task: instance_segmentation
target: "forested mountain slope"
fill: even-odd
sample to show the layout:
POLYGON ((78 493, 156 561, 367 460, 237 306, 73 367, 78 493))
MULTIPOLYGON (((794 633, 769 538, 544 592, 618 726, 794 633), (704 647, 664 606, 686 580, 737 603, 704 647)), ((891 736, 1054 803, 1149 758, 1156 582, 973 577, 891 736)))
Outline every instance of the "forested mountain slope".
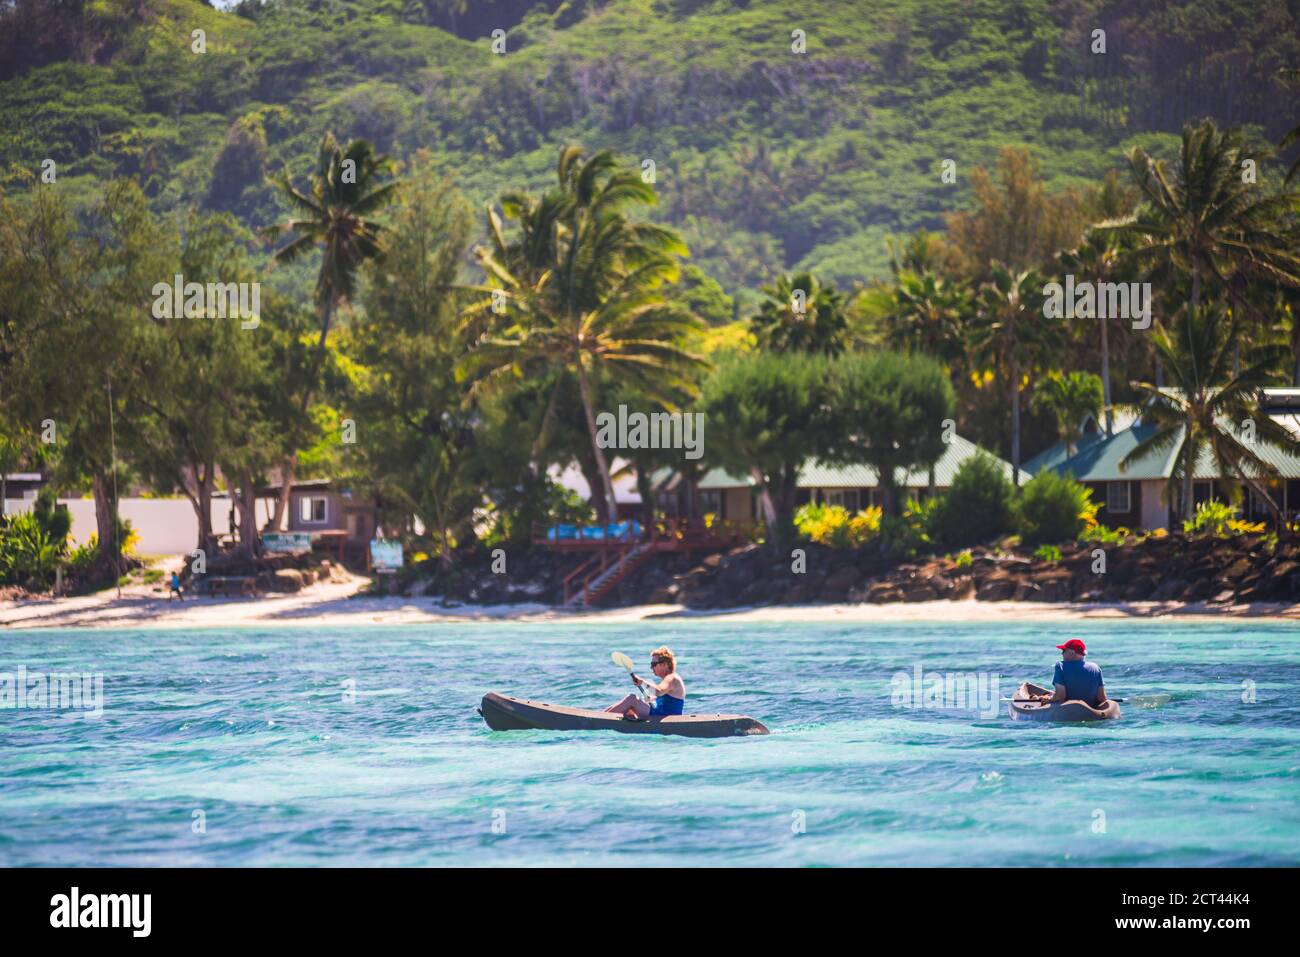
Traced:
POLYGON ((366 138, 398 158, 428 149, 474 201, 486 201, 506 187, 549 183, 558 143, 614 148, 635 161, 654 160, 662 217, 682 228, 698 264, 734 293, 752 289, 786 269, 808 268, 845 285, 883 272, 886 234, 942 225, 943 215, 968 201, 970 169, 991 164, 1004 144, 1028 145, 1053 187, 1095 180, 1133 143, 1161 150, 1186 119, 1207 114, 1226 124, 1258 124, 1273 143, 1287 126, 1293 94, 1276 76, 1278 68, 1300 64, 1296 0, 732 0, 584 0, 470 3, 454 0, 250 0, 220 11, 199 0, 0 0, 0 167, 35 170, 46 157, 57 161, 60 181, 89 194, 115 174, 137 175, 163 208, 189 204, 232 211, 253 227, 280 215, 264 174, 287 164, 300 176, 323 129, 366 138), (941 182, 943 160, 955 161, 956 183, 941 182), (505 54, 493 53, 490 34, 505 30, 505 54), (193 30, 204 30, 206 53, 193 53, 193 30), (1105 53, 1093 53, 1094 30, 1105 30, 1105 53), (792 50, 796 29, 806 37, 806 53, 792 50))

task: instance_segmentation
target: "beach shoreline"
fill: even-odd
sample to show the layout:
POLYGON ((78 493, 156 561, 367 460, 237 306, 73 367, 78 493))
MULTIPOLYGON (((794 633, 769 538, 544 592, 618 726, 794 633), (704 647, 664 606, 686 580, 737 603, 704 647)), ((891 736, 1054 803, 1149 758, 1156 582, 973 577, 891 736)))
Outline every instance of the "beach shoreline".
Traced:
POLYGON ((122 589, 121 598, 112 590, 86 596, 0 601, 0 630, 56 629, 278 627, 491 622, 567 622, 587 624, 709 619, 761 623, 798 622, 888 623, 914 621, 951 622, 1133 620, 1219 621, 1232 618, 1272 621, 1300 621, 1300 604, 1264 603, 1229 605, 1171 602, 1140 602, 1113 604, 1072 604, 1037 602, 946 600, 900 603, 772 605, 719 609, 692 609, 677 605, 648 605, 577 611, 542 604, 474 605, 444 606, 439 598, 363 595, 368 580, 355 578, 345 582, 321 582, 296 593, 250 598, 190 598, 178 602, 141 585, 122 589))

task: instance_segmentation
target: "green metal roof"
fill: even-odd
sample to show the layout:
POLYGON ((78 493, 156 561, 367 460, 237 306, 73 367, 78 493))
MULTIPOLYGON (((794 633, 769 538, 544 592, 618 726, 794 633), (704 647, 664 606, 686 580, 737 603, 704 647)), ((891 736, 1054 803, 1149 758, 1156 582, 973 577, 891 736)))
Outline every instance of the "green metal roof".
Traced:
MULTIPOLYGON (((1023 469, 1035 475, 1046 468, 1055 468, 1072 455, 1067 450, 1067 444, 1062 441, 1054 444, 1022 464, 1023 469)), ((1083 421, 1083 432, 1079 440, 1074 443, 1074 454, 1089 448, 1106 439, 1104 428, 1104 416, 1100 421, 1089 415, 1083 421), (1091 424, 1092 430, 1086 430, 1091 424)), ((1131 407, 1117 407, 1112 410, 1114 434, 1116 434, 1131 427, 1138 419, 1137 411, 1131 407)))
MULTIPOLYGON (((874 468, 866 465, 833 466, 811 459, 801 469, 797 485, 801 488, 870 488, 878 486, 878 477, 874 468)), ((981 451, 977 445, 955 434, 935 466, 935 487, 949 488, 961 464, 981 451)), ((736 477, 719 468, 708 470, 698 484, 701 490, 716 490, 753 487, 753 477, 736 477)), ((899 486, 911 488, 927 488, 930 484, 929 470, 914 470, 900 477, 899 486)), ((986 452, 1001 465, 1009 480, 1012 472, 1012 465, 986 452)), ((1022 465, 1020 480, 1023 485, 1030 477, 1022 465)))
MULTIPOLYGON (((1120 468, 1120 463, 1137 445, 1155 432, 1156 426, 1139 422, 1133 426, 1078 452, 1073 456, 1050 467, 1063 474, 1068 473, 1080 482, 1095 482, 1137 480, 1167 480, 1171 475, 1181 436, 1167 450, 1154 453, 1133 464, 1126 470, 1120 468)), ((1300 454, 1295 454, 1260 443, 1254 447, 1260 458, 1277 469, 1282 478, 1300 478, 1300 454)), ((1195 479, 1214 479, 1221 478, 1208 450, 1202 450, 1194 474, 1195 479)), ((1295 434, 1300 435, 1300 423, 1295 415, 1273 415, 1273 419, 1285 425, 1295 434)))
POLYGON ((1051 467, 1060 474, 1071 474, 1076 481, 1091 482, 1160 479, 1167 479, 1171 473, 1178 442, 1174 443, 1165 453, 1154 453, 1122 470, 1119 463, 1142 441, 1157 431, 1154 425, 1139 423, 1108 438, 1103 437, 1100 441, 1051 467))

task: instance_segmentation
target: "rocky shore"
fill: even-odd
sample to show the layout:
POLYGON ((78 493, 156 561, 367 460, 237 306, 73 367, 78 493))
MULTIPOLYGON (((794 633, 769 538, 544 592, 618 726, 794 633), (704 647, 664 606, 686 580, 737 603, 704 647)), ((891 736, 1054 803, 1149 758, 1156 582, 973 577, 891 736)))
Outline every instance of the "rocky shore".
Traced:
MULTIPOLYGON (((1198 602, 1231 604, 1300 601, 1300 540, 1285 539, 1275 545, 1263 536, 1190 539, 1179 533, 1121 545, 1063 544, 1059 559, 1041 558, 1022 548, 977 547, 955 555, 901 561, 881 555, 878 549, 840 550, 802 543, 803 565, 754 544, 707 556, 658 555, 634 572, 601 601, 601 607, 674 604, 700 610, 777 605, 920 602, 940 599, 1061 603, 1198 602)), ((493 573, 489 556, 465 555, 448 571, 429 565, 412 570, 397 585, 403 593, 440 597, 445 605, 529 602, 557 605, 563 601, 563 579, 583 560, 535 549, 507 557, 507 571, 493 573)))

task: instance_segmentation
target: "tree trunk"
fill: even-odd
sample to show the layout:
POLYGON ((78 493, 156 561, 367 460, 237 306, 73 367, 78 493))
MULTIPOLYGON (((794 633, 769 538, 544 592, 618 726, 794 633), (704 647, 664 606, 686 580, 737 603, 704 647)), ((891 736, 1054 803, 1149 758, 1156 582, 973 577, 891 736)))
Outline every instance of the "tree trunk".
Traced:
POLYGON ((239 544, 237 553, 243 560, 251 560, 256 558, 259 552, 258 544, 259 540, 256 519, 256 489, 251 474, 245 474, 240 477, 238 492, 238 532, 239 544))
POLYGON ((1193 468, 1190 467, 1185 469, 1182 484, 1183 506, 1182 510, 1184 519, 1191 520, 1194 516, 1193 468))
POLYGON ((617 504, 608 467, 603 450, 599 444, 592 397, 586 369, 578 359, 577 368, 582 403, 591 441, 594 458, 606 499, 606 509, 602 521, 606 523, 617 520, 617 504))
POLYGON ((605 494, 596 465, 589 456, 579 458, 579 467, 589 487, 592 505, 595 509, 599 517, 607 514, 607 510, 605 494))
POLYGON ((899 515, 897 490, 892 480, 885 479, 885 469, 880 469, 878 474, 879 490, 881 494, 883 514, 894 517, 899 515))
MULTIPOLYGON (((321 332, 312 369, 299 411, 305 416, 310 406, 327 352, 327 338, 336 304, 332 294, 327 294, 322 304, 321 332)), ((284 461, 281 466, 281 488, 273 515, 269 523, 269 528, 274 531, 282 530, 293 484, 296 474, 298 452, 296 448, 284 461)))
POLYGON ((1013 467, 1013 487, 1019 488, 1020 453, 1020 372, 1018 361, 1013 348, 1010 360, 1012 423, 1011 450, 1011 459, 1013 467))
POLYGON ((212 557, 216 551, 211 519, 211 504, 214 479, 214 466, 210 463, 206 463, 197 483, 196 509, 199 527, 198 536, 198 547, 207 557, 212 557))
POLYGON ((771 494, 766 483, 766 477, 757 466, 753 466, 750 471, 756 483, 755 487, 764 522, 768 532, 768 543, 771 548, 777 548, 779 536, 777 511, 771 494))
POLYGON ((1292 314, 1291 343, 1294 358, 1293 373, 1293 386, 1300 386, 1300 304, 1297 304, 1292 314))
POLYGON ((293 484, 295 479, 297 459, 298 454, 296 450, 281 463, 281 484, 274 511, 268 525, 269 530, 277 532, 284 529, 284 519, 287 512, 293 484))
POLYGON ((1103 395, 1105 426, 1107 437, 1113 435, 1113 414, 1108 336, 1108 319, 1103 316, 1100 321, 1101 339, 1101 373, 1103 385, 1103 395))
POLYGON ((120 574, 120 544, 117 533, 117 500, 113 493, 112 478, 97 470, 93 476, 92 485, 95 504, 95 512, 99 550, 99 560, 111 570, 115 580, 120 574))
POLYGON ((636 481, 638 492, 642 501, 642 524, 647 530, 654 524, 656 508, 655 498, 650 476, 639 464, 636 468, 636 481))

